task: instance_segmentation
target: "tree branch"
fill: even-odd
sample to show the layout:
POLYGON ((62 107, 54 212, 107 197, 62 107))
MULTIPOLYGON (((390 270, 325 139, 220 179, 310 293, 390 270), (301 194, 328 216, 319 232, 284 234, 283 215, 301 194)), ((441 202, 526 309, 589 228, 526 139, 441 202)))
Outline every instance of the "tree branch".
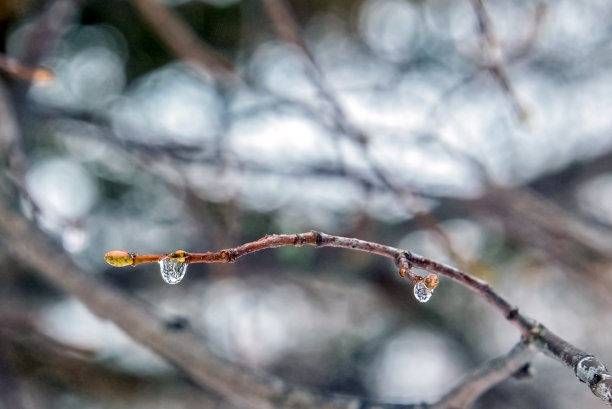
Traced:
POLYGON ((182 60, 189 61, 199 66, 224 82, 231 82, 236 80, 233 64, 226 58, 204 43, 185 22, 180 19, 176 14, 160 1, 152 0, 132 0, 132 2, 144 19, 173 53, 182 60))
MULTIPOLYGON (((250 409, 327 407, 332 408, 349 408, 355 405, 366 408, 379 405, 366 402, 359 398, 317 395, 298 387, 293 387, 278 379, 259 376, 220 359, 206 349, 204 339, 190 330, 170 331, 162 319, 148 312, 143 305, 111 289, 78 268, 66 255, 59 251, 21 216, 10 210, 0 201, 0 229, 7 238, 8 250, 19 261, 35 269, 59 288, 79 298, 96 315, 111 320, 133 338, 184 370, 199 385, 210 389, 223 396, 234 405, 250 409)), ((594 357, 566 342, 535 321, 523 315, 485 282, 444 264, 385 245, 351 238, 346 238, 312 231, 307 233, 287 235, 271 235, 254 242, 216 252, 194 254, 192 262, 232 262, 242 256, 268 248, 308 245, 319 247, 338 247, 367 252, 395 260, 400 269, 412 266, 445 276, 465 286, 487 300, 524 334, 524 338, 539 350, 572 368, 580 380, 587 383, 594 394, 608 403, 612 403, 612 378, 603 364, 594 357)), ((187 259, 192 256, 188 253, 174 252, 187 259)), ((133 254, 133 259, 141 261, 138 256, 133 254)), ((415 276, 409 275, 410 280, 416 281, 415 276)), ((150 254, 148 261, 156 261, 150 254)), ((398 407, 411 407, 415 406, 394 405, 398 407)))
POLYGON ((410 268, 419 268, 434 274, 442 275, 462 285, 483 298, 503 315, 509 322, 520 330, 524 338, 533 343, 538 350, 572 368, 576 376, 583 382, 587 383, 595 395, 612 406, 612 377, 608 372, 604 364, 591 355, 575 347, 547 329, 542 324, 520 313, 519 310, 498 293, 487 283, 462 271, 419 255, 389 246, 362 240, 331 235, 314 231, 305 233, 277 235, 267 235, 257 241, 243 244, 237 247, 214 252, 198 253, 190 253, 178 251, 165 255, 157 254, 139 255, 124 251, 108 252, 106 261, 115 266, 134 265, 149 262, 157 262, 165 259, 180 263, 205 263, 232 262, 245 255, 265 249, 292 246, 310 245, 316 247, 336 247, 365 252, 393 259, 400 269, 400 276, 407 272, 407 277, 414 283, 419 283, 422 279, 411 273, 410 268))
POLYGON ((469 408, 480 395, 502 381, 515 375, 531 361, 535 352, 534 348, 527 342, 519 342, 508 354, 489 361, 466 376, 462 383, 450 391, 437 402, 429 407, 431 409, 464 409, 469 408))
POLYGON ((107 286, 76 266, 69 257, 55 246, 20 215, 8 209, 0 199, 0 231, 7 240, 7 250, 16 260, 32 268, 61 290, 80 299, 93 313, 101 318, 110 320, 132 338, 183 370, 196 384, 221 396, 237 407, 248 409, 305 409, 312 408, 349 409, 357 407, 365 409, 380 407, 400 409, 418 409, 421 405, 382 404, 367 401, 362 398, 317 394, 300 387, 292 386, 277 378, 254 374, 250 371, 219 358, 207 349, 205 339, 190 329, 174 330, 159 316, 148 311, 145 305, 107 286))

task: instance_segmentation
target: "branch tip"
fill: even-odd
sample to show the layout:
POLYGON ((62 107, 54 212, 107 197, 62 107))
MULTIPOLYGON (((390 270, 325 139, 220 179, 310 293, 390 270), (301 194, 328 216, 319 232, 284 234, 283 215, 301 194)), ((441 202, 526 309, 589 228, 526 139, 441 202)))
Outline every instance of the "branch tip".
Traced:
POLYGON ((112 266, 117 267, 122 267, 132 265, 134 264, 134 254, 127 251, 118 251, 114 250, 116 251, 111 251, 107 252, 104 258, 107 263, 112 266))
POLYGON ((312 232, 314 233, 316 238, 315 239, 315 243, 318 248, 319 245, 320 247, 323 242, 323 238, 321 234, 321 233, 314 231, 312 232))
POLYGON ((506 317, 509 320, 515 320, 518 318, 519 314, 519 309, 516 307, 509 311, 506 317))
POLYGON ((226 250, 222 250, 221 253, 222 257, 227 261, 225 262, 231 263, 235 262, 235 261, 237 257, 236 251, 233 249, 224 249, 226 250))

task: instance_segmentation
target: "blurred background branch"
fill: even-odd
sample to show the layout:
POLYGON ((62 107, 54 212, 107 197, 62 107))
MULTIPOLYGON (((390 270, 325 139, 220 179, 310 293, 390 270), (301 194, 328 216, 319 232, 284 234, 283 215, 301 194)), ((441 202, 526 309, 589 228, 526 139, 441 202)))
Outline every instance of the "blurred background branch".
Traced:
POLYGON ((193 63, 208 71, 214 76, 218 76, 222 80, 231 80, 233 68, 232 63, 209 46, 205 45, 191 29, 163 3, 153 0, 134 0, 133 3, 139 12, 146 21, 159 36, 166 46, 170 48, 177 57, 185 61, 193 63))

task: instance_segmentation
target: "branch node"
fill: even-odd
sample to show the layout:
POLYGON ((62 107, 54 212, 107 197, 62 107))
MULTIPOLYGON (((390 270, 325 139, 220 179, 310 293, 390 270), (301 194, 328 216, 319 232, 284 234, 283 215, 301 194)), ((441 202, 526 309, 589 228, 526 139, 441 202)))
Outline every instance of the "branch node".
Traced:
POLYGON ((166 321, 164 325, 166 330, 174 332, 175 331, 182 331, 189 328, 189 320, 186 318, 181 316, 177 316, 170 319, 166 321))
POLYGON ((577 362, 574 368, 575 374, 581 382, 587 383, 591 387, 599 383, 602 379, 601 373, 607 373, 607 368, 595 357, 591 355, 587 355, 581 359, 577 361, 577 362))
POLYGON ((581 382, 583 382, 587 384, 593 393, 595 395, 608 404, 612 404, 612 377, 608 372, 604 364, 595 357, 591 355, 586 355, 576 363, 575 369, 575 374, 581 382))
MULTIPOLYGON (((305 243, 307 239, 303 236, 308 233, 302 233, 300 234, 296 234, 296 236, 294 239, 294 246, 299 247, 300 247, 305 243)), ((317 232, 313 231, 310 231, 310 234, 314 234, 317 232)))
POLYGON ((398 252, 395 256, 395 264, 402 269, 406 270, 410 270, 413 266, 413 265, 410 261, 410 260, 412 256, 410 252, 406 251, 402 252, 398 252))
POLYGON ((530 379, 534 377, 534 374, 532 370, 532 364, 528 362, 513 374, 513 378, 518 379, 530 379))
POLYGON ((530 333, 531 337, 536 338, 545 330, 545 327, 543 325, 539 324, 536 324, 538 325, 534 325, 529 331, 529 335, 530 333))
POLYGON ((518 318, 519 314, 519 309, 516 307, 515 307, 511 309, 506 316, 507 319, 510 320, 515 320, 518 318))
POLYGON ((315 239, 315 243, 317 247, 321 246, 323 242, 323 238, 320 232, 313 231, 316 237, 315 239))
POLYGON ((412 259, 412 253, 409 251, 404 251, 403 254, 402 254, 408 264, 409 268, 412 268, 413 266, 413 265, 410 260, 412 259))
POLYGON ((221 253, 222 257, 224 258, 226 262, 231 263, 235 262, 236 259, 238 255, 234 249, 224 249, 226 250, 222 250, 221 253))

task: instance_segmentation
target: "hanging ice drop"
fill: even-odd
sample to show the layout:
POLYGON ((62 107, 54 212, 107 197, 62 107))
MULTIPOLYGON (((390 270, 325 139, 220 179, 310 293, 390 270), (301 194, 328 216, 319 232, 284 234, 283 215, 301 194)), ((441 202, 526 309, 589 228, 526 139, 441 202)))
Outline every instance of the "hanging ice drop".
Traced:
POLYGON ((414 285, 414 294, 416 299, 421 302, 427 302, 431 297, 433 293, 433 290, 430 290, 426 285, 424 281, 420 281, 414 285))
POLYGON ((163 259, 159 261, 160 267, 161 275, 164 281, 169 284, 178 284, 182 280, 185 275, 187 268, 187 263, 181 262, 173 261, 167 258, 163 258, 163 259))

